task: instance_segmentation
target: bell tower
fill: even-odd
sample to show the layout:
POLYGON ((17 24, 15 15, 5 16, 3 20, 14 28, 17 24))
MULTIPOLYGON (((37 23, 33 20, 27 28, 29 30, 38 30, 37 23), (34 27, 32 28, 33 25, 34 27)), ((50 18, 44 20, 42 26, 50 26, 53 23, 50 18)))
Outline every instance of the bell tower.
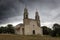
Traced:
POLYGON ((40 27, 40 20, 39 15, 37 9, 35 15, 35 19, 36 21, 38 26, 40 27))
POLYGON ((28 18, 29 20, 28 15, 28 11, 26 7, 24 9, 24 16, 23 21, 25 25, 27 25, 29 21, 28 18))
POLYGON ((36 11, 35 16, 35 20, 39 20, 39 16, 38 11, 36 11))
POLYGON ((26 7, 25 6, 24 13, 24 19, 28 19, 28 11, 26 7))

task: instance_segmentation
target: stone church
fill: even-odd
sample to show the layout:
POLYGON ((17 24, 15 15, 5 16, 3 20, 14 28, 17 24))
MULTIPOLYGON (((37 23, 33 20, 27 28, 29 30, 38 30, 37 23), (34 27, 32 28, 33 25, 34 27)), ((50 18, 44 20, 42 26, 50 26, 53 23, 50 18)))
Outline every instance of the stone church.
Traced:
POLYGON ((30 19, 28 16, 29 12, 28 14, 28 11, 26 7, 24 10, 24 14, 23 17, 24 15, 23 20, 23 24, 21 23, 17 25, 16 26, 15 33, 21 35, 39 35, 37 34, 42 35, 42 28, 41 28, 39 16, 38 11, 35 12, 35 19, 30 19))

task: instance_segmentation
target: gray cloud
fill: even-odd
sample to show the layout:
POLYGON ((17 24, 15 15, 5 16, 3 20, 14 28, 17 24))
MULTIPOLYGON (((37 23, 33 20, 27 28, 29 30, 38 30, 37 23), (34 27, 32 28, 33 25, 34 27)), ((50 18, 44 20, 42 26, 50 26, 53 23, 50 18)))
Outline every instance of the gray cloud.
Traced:
POLYGON ((8 18, 20 15, 21 17, 20 8, 20 2, 16 0, 0 0, 0 24, 6 23, 8 18))
POLYGON ((60 19, 60 0, 0 0, 0 24, 12 23, 12 20, 14 22, 18 21, 16 22, 20 21, 19 22, 24 18, 20 16, 23 16, 24 8, 26 4, 29 12, 29 16, 30 18, 34 18, 33 14, 34 15, 35 15, 36 7, 38 10, 40 16, 41 16, 40 20, 41 18, 41 22, 42 24, 49 23, 51 26, 51 24, 56 22, 59 23, 58 19, 59 21, 60 19), (17 17, 17 21, 16 19, 17 17), (55 19, 55 20, 54 21, 54 19, 55 19))

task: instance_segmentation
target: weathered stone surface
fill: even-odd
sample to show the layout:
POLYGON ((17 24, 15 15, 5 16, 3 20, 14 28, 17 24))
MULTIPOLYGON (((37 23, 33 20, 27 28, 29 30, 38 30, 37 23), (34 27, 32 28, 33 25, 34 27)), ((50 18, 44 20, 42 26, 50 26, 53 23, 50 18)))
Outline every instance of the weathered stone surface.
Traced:
POLYGON ((36 11, 35 19, 32 19, 28 18, 28 12, 26 8, 24 10, 25 11, 24 14, 23 24, 18 24, 16 27, 16 33, 15 31, 16 34, 25 35, 42 35, 42 29, 40 23, 39 16, 36 11), (26 12, 25 10, 26 9, 26 12), (18 30, 17 31, 17 29, 18 29, 18 30))

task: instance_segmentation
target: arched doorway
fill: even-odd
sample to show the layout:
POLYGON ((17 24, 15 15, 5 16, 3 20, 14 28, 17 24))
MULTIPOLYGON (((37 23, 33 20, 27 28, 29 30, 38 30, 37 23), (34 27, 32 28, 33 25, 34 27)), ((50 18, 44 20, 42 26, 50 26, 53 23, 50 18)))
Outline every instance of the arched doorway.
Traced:
POLYGON ((35 35, 35 30, 33 30, 33 35, 35 35))

